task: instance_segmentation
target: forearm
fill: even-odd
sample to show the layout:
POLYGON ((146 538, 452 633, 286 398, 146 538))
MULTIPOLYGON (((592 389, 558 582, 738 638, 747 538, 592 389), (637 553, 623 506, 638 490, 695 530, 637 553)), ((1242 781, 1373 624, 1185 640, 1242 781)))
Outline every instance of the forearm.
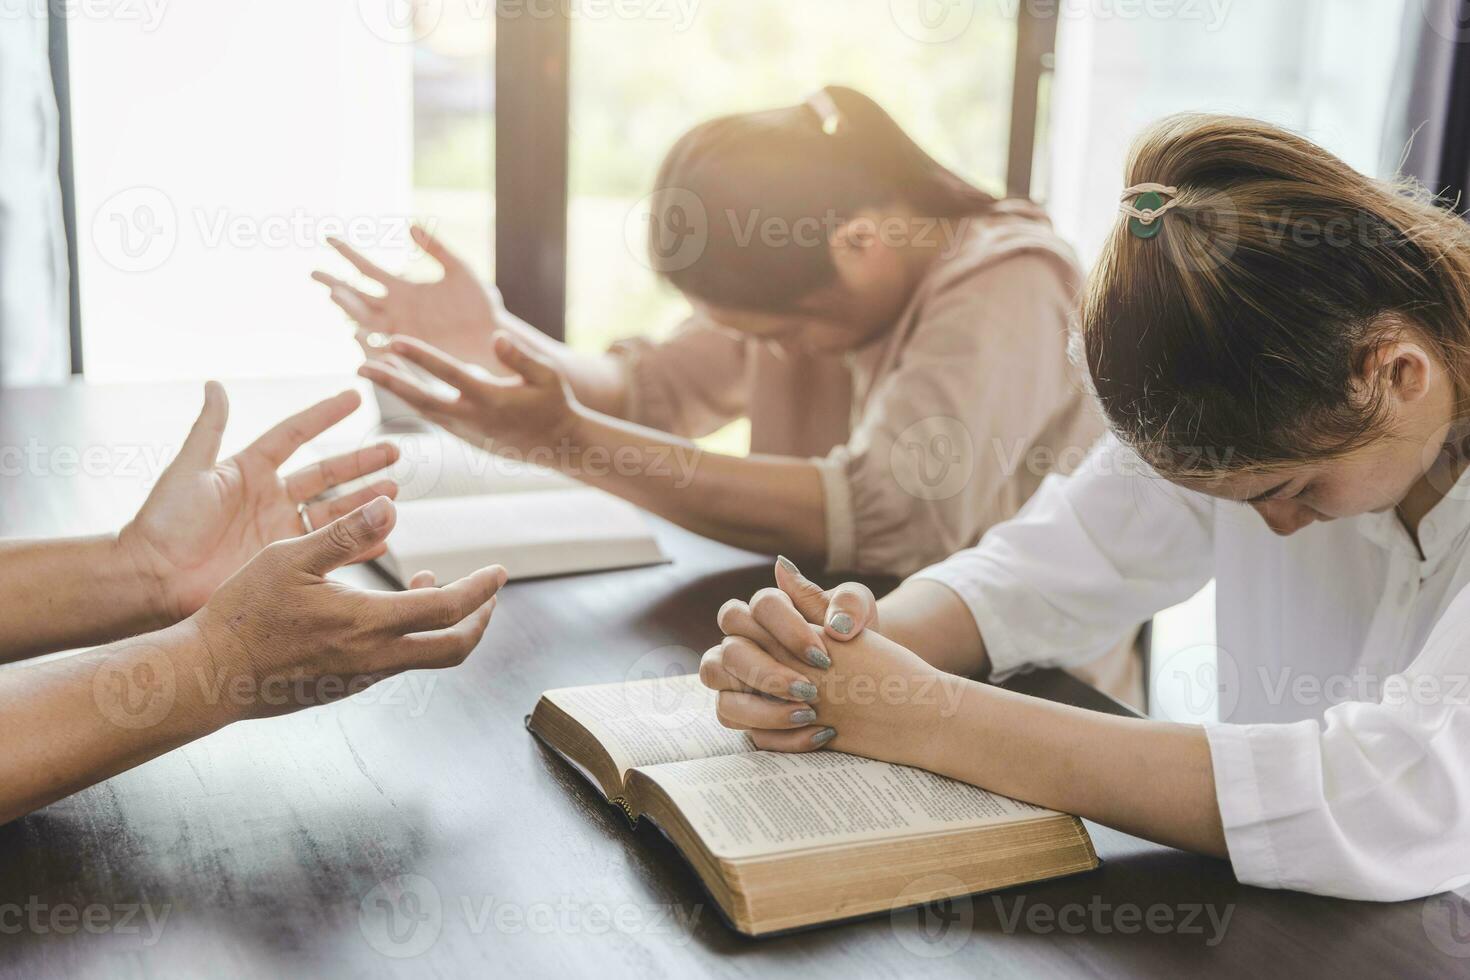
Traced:
POLYGON ((209 685, 200 683, 200 667, 209 663, 206 649, 190 620, 171 628, 99 649, 39 663, 0 668, 0 825, 221 728, 229 720, 225 704, 209 704, 209 685))
POLYGON ((560 465, 582 481, 615 494, 699 534, 760 553, 789 553, 799 558, 823 560, 826 554, 825 504, 818 467, 808 460, 792 457, 756 456, 743 458, 705 452, 689 441, 583 409, 579 411, 570 438, 573 450, 560 465))
POLYGON ((116 534, 92 537, 49 541, 20 541, 0 543, 0 616, 0 663, 49 652, 97 644, 167 626, 160 590, 155 580, 131 560, 116 534))
POLYGON ((938 582, 924 579, 909 579, 878 602, 878 632, 912 651, 929 663, 949 673, 967 677, 981 676, 988 668, 988 660, 982 636, 970 611, 956 593, 938 582))
POLYGON ((1107 715, 1037 699, 973 681, 956 680, 931 709, 926 733, 911 740, 907 762, 1008 796, 1078 815, 1159 843, 1219 857, 1228 855, 1217 803, 1210 752, 1203 728, 1107 715))

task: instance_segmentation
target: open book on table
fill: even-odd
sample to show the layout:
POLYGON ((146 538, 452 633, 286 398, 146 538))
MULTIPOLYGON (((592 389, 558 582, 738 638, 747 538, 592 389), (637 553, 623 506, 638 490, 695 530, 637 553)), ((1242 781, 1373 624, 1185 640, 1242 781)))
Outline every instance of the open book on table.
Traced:
POLYGON ((745 734, 723 728, 714 716, 715 693, 703 687, 694 674, 547 691, 528 719, 528 727, 633 819, 648 818, 675 844, 736 930, 751 935, 766 934, 1089 870, 1099 864, 1091 841, 1080 819, 1000 796, 932 773, 831 751, 789 755, 756 750, 745 734))

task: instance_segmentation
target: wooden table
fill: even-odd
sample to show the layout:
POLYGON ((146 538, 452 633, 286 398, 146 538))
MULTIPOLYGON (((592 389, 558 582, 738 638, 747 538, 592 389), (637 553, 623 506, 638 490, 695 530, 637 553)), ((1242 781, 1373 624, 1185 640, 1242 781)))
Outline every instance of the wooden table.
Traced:
MULTIPOLYGON (((546 688, 618 680, 657 664, 694 662, 716 635, 712 619, 720 603, 768 583, 770 561, 660 525, 672 566, 510 585, 481 649, 453 673, 412 675, 419 686, 363 703, 348 702, 275 720, 240 724, 0 829, 0 975, 29 977, 396 975, 541 977, 612 976, 970 977, 1248 975, 1257 977, 1467 975, 1470 907, 1445 898, 1391 905, 1359 904, 1239 886, 1227 865, 1091 826, 1104 866, 1089 875, 763 941, 747 940, 729 930, 672 846, 647 825, 636 828, 523 729, 523 718, 546 688), (385 911, 385 880, 402 889, 385 911)), ((70 533, 116 526, 141 502, 153 460, 177 444, 198 406, 198 387, 16 389, 0 395, 0 532, 8 536, 70 533)), ((234 411, 227 447, 241 445, 272 420, 334 387, 328 380, 230 385, 234 411)), ((1121 710, 1067 675, 1041 671, 1015 683, 1031 693, 1102 710, 1121 710)))

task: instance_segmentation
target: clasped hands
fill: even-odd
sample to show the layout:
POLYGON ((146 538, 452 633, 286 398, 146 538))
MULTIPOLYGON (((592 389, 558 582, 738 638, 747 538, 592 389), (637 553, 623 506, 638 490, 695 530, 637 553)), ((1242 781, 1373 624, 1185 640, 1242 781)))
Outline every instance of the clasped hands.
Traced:
POLYGON ((866 586, 851 582, 825 592, 784 557, 776 563, 776 587, 759 590, 749 601, 731 600, 720 609, 718 623, 726 638, 702 656, 699 674, 702 684, 718 692, 717 715, 724 727, 746 731, 757 748, 798 753, 826 747, 881 760, 925 768, 936 727, 963 695, 964 680, 939 670, 880 632, 876 599, 866 586))

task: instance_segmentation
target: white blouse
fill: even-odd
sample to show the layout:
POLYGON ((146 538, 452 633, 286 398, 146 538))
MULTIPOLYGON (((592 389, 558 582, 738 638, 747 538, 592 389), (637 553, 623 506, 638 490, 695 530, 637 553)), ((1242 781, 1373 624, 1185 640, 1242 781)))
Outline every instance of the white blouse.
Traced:
POLYGON ((1277 537, 1249 506, 1190 492, 1162 479, 1109 435, 1070 478, 1050 476, 1017 518, 992 529, 978 545, 916 575, 943 583, 963 598, 979 626, 997 679, 1030 666, 1075 666, 1109 651, 1123 632, 1216 580, 1219 723, 1206 726, 1229 855, 1241 882, 1352 898, 1394 901, 1434 894, 1462 884, 1470 871, 1470 574, 1470 473, 1466 474, 1420 524, 1423 557, 1392 511, 1311 525, 1289 537, 1277 537))

